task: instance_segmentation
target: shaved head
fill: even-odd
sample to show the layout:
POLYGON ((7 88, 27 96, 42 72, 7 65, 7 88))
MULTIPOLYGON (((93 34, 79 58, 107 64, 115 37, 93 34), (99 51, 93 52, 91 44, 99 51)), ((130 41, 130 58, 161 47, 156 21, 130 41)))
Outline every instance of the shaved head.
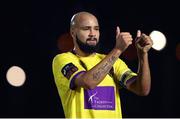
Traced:
POLYGON ((97 21, 96 17, 92 14, 88 12, 79 12, 75 14, 74 14, 72 18, 71 17, 70 27, 73 27, 79 25, 79 23, 87 18, 92 18, 96 20, 97 21))

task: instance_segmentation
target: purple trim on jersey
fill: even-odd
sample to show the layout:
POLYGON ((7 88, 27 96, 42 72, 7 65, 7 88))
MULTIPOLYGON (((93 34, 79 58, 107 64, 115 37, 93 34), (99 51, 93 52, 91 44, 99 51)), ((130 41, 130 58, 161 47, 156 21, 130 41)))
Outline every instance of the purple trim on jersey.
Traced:
POLYGON ((126 81, 126 85, 135 81, 137 77, 138 76, 135 76, 131 78, 126 81))
POLYGON ((112 86, 99 86, 92 90, 88 90, 84 89, 84 108, 87 109, 102 110, 115 110, 115 94, 114 87, 112 86))
POLYGON ((70 85, 70 89, 74 90, 75 88, 75 80, 79 74, 84 73, 86 71, 81 71, 79 72, 73 76, 73 78, 71 80, 70 85))

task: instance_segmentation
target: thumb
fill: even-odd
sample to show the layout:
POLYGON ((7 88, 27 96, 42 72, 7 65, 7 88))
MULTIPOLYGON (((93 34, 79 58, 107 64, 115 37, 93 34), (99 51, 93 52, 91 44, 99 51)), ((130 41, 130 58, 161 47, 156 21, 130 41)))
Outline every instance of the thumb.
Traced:
POLYGON ((120 29, 119 26, 117 26, 116 31, 116 40, 117 38, 118 37, 120 33, 120 29))
POLYGON ((137 30, 137 37, 136 35, 137 38, 141 36, 141 31, 139 30, 137 30))

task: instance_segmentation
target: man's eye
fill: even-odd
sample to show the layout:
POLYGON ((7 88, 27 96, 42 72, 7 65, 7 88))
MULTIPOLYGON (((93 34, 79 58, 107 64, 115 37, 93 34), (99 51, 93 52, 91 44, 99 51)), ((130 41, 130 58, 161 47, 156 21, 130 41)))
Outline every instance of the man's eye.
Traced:
POLYGON ((99 27, 94 27, 95 30, 99 30, 99 27))
POLYGON ((89 28, 83 28, 83 30, 89 30, 89 28))

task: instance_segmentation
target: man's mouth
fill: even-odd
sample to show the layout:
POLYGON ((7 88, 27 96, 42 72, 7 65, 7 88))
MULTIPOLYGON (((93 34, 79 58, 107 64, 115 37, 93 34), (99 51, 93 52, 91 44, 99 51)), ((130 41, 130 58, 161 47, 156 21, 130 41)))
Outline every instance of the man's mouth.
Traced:
POLYGON ((87 44, 92 45, 96 45, 97 43, 97 39, 95 38, 91 38, 87 39, 87 44))

